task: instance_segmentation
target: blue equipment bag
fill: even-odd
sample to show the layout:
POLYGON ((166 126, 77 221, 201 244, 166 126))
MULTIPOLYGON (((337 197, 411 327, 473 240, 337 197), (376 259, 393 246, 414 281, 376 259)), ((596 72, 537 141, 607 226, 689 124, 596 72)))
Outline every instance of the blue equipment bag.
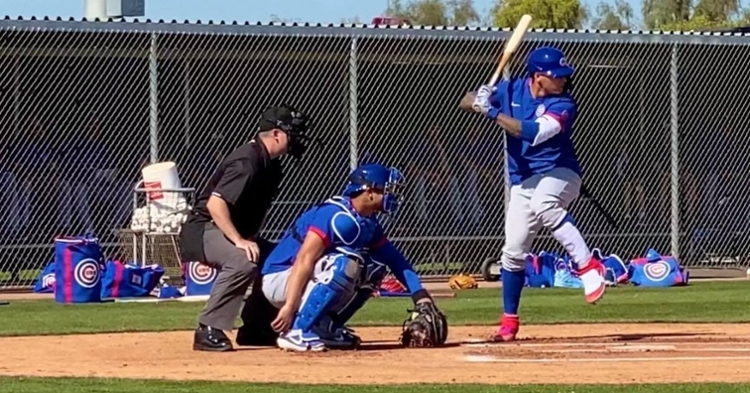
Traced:
POLYGON ((63 237, 55 239, 55 267, 55 301, 59 303, 85 303, 101 301, 101 276, 103 260, 98 238, 82 236, 80 237, 63 237))
POLYGON ((48 264, 41 272, 36 281, 33 291, 35 293, 53 293, 55 288, 55 262, 53 261, 48 264))
POLYGON ((186 296, 202 296, 209 295, 218 275, 218 270, 208 265, 198 262, 189 262, 182 265, 186 267, 185 271, 186 296))
POLYGON ((556 254, 543 251, 537 255, 532 253, 527 256, 526 261, 526 283, 529 287, 544 288, 553 287, 555 278, 555 267, 558 257, 556 254))
POLYGON ((164 273, 164 269, 157 265, 140 266, 130 263, 122 263, 119 261, 108 261, 103 275, 101 297, 104 298, 120 298, 143 297, 149 296, 159 283, 164 273))

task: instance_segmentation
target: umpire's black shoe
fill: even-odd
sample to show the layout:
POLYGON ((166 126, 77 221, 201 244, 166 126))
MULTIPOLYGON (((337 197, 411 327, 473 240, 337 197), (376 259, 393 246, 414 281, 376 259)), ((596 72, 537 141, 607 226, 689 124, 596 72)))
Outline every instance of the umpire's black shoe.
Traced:
POLYGON ((200 324, 194 334, 194 339, 193 350, 199 351, 222 352, 233 351, 233 347, 230 339, 225 334, 223 331, 207 326, 200 324))

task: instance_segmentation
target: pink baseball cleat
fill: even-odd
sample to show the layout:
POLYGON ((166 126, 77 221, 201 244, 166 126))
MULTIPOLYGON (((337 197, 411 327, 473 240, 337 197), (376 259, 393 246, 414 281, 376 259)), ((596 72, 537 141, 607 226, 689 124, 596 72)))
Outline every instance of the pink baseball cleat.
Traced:
POLYGON ((605 272, 605 268, 599 259, 592 257, 584 268, 580 269, 577 273, 581 279, 584 286, 585 298, 586 301, 593 304, 600 300, 604 295, 606 287, 604 276, 605 272))
POLYGON ((502 314, 500 325, 496 334, 493 338, 493 342, 508 342, 515 341, 517 334, 519 330, 519 319, 518 315, 502 314))

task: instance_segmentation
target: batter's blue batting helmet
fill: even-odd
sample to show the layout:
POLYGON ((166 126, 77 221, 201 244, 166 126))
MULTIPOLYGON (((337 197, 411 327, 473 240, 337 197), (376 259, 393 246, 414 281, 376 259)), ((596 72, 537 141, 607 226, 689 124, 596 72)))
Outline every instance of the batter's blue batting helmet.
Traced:
POLYGON ((387 213, 395 213, 402 197, 401 193, 401 189, 404 185, 404 176, 397 168, 391 168, 378 164, 371 163, 362 165, 355 169, 350 175, 343 194, 345 196, 351 196, 357 193, 371 188, 378 190, 383 191, 384 195, 383 200, 383 211, 387 213))
POLYGON ((529 74, 540 73, 556 78, 570 77, 576 70, 567 63, 567 59, 561 50, 551 47, 542 47, 536 49, 530 53, 527 62, 527 70, 529 74))

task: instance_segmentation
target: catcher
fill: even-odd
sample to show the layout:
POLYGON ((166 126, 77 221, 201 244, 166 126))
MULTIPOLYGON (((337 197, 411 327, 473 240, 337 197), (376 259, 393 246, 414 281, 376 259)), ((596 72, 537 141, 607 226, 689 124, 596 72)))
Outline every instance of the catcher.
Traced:
POLYGON ((385 276, 387 267, 412 295, 415 307, 405 322, 400 340, 406 347, 432 347, 442 345, 447 339, 447 324, 445 316, 437 309, 430 295, 423 287, 411 265, 397 248, 387 238, 377 218, 377 213, 395 214, 401 199, 400 189, 403 185, 403 177, 400 171, 377 164, 365 164, 355 169, 351 174, 342 196, 332 198, 310 208, 298 217, 266 260, 262 270, 263 292, 270 303, 279 309, 278 317, 270 324, 280 335, 276 342, 280 348, 293 351, 324 351, 328 349, 355 349, 362 340, 344 325, 371 297, 385 276))

